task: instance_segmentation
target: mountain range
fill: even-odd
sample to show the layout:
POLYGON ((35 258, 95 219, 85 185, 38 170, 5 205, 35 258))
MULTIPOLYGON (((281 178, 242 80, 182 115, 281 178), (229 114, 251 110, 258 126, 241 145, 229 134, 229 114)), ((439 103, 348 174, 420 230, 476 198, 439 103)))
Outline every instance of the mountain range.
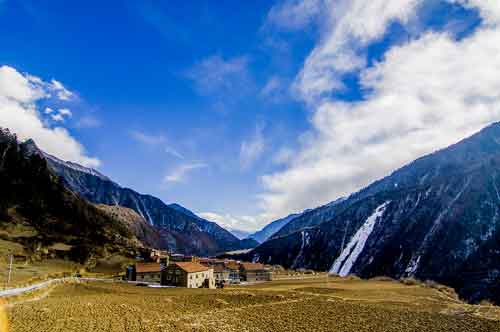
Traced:
POLYGON ((158 198, 123 187, 97 171, 74 163, 63 161, 40 150, 32 140, 19 144, 17 138, 6 130, 0 130, 0 240, 20 244, 32 255, 50 252, 50 248, 74 259, 82 260, 112 252, 134 253, 139 247, 157 247, 181 253, 205 256, 242 249, 254 248, 244 257, 257 262, 280 265, 294 269, 303 268, 326 271, 341 276, 354 274, 364 278, 383 276, 398 278, 430 279, 454 287, 463 298, 475 303, 486 298, 500 304, 500 123, 495 123, 476 134, 449 147, 418 159, 346 198, 275 221, 244 240, 240 240, 217 224, 204 219, 178 204, 165 204, 158 198))
POLYGON ((264 263, 279 264, 289 268, 306 268, 326 271, 343 276, 355 274, 364 278, 387 276, 398 278, 412 277, 424 280, 429 279, 454 287, 462 297, 472 301, 478 301, 486 298, 500 303, 500 124, 496 123, 454 145, 421 158, 342 200, 306 212, 292 219, 263 243, 249 253, 251 259, 264 263))
POLYGON ((59 177, 65 187, 86 200, 94 204, 125 207, 134 211, 159 233, 160 240, 154 243, 161 249, 165 249, 178 253, 205 256, 209 256, 228 251, 252 248, 258 243, 250 239, 241 240, 217 224, 199 217, 194 213, 178 204, 166 204, 160 199, 150 195, 141 194, 131 189, 122 187, 108 177, 93 169, 87 168, 72 162, 67 162, 46 153, 39 149, 33 140, 28 140, 23 144, 28 152, 45 160, 50 170, 59 177))

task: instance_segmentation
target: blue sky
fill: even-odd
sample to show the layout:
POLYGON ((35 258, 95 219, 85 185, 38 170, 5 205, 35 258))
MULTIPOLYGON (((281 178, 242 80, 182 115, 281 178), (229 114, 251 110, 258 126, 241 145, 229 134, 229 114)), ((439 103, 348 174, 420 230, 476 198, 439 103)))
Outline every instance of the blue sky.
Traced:
MULTIPOLYGON (((51 98, 39 97, 32 99, 38 117, 45 129, 66 128, 64 133, 82 147, 72 147, 77 162, 82 154, 89 158, 89 163, 122 185, 157 196, 168 202, 176 202, 232 228, 251 230, 285 214, 320 205, 356 190, 416 157, 452 143, 497 118, 496 105, 490 105, 488 116, 478 115, 472 123, 465 112, 452 113, 456 125, 444 123, 447 114, 436 110, 443 106, 458 110, 470 106, 422 101, 422 86, 406 84, 417 81, 435 64, 433 81, 438 87, 428 100, 440 100, 461 92, 444 80, 449 63, 430 51, 442 46, 443 54, 465 66, 480 60, 486 65, 495 66, 493 56, 487 52, 482 59, 456 57, 455 50, 475 48, 487 28, 496 33, 498 6, 487 0, 456 1, 416 0, 389 1, 387 6, 378 0, 365 7, 362 0, 350 1, 294 0, 274 1, 107 1, 37 1, 2 0, 0 4, 0 65, 9 66, 29 80, 31 74, 44 81, 38 87, 54 94, 51 98), (378 123, 367 110, 380 108, 394 115, 401 106, 409 111, 399 121, 378 123), (423 59, 415 59, 405 54, 413 49, 423 52, 423 59), (413 136, 415 129, 405 125, 417 121, 421 136, 413 136), (57 98, 57 91, 69 91, 71 98, 57 98), (394 85, 404 74, 409 76, 404 84, 394 85), (443 122, 427 122, 436 113, 443 122), (411 61, 412 71, 406 71, 403 61, 411 61), (424 137, 434 143, 416 143, 424 137), (50 80, 61 82, 61 89, 50 80)), ((47 141, 47 148, 64 156, 65 147, 47 141)), ((470 98, 491 97, 486 89, 480 89, 470 98)), ((481 73, 465 72, 464 82, 481 73)))

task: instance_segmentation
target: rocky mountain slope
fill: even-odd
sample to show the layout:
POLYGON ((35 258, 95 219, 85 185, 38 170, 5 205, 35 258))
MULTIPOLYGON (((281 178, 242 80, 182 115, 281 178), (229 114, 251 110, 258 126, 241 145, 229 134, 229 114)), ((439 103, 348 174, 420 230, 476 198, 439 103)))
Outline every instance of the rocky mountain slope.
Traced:
POLYGON ((30 154, 26 146, 18 143, 17 138, 5 129, 0 128, 0 238, 2 249, 11 250, 14 254, 28 260, 59 256, 83 263, 92 257, 99 257, 116 253, 134 256, 137 240, 121 223, 64 187, 60 181, 49 169, 45 160, 36 154, 30 154))
POLYGON ((25 143, 30 152, 41 156, 46 160, 51 170, 60 177, 67 188, 89 201, 95 204, 116 205, 129 208, 135 211, 151 225, 158 230, 162 238, 162 249, 167 249, 179 253, 199 255, 211 255, 227 251, 252 248, 258 244, 254 241, 248 240, 240 240, 228 231, 216 224, 199 217, 187 209, 177 204, 167 205, 155 196, 140 194, 131 189, 122 187, 107 177, 95 170, 87 168, 77 164, 63 161, 40 150, 32 140, 25 143))
POLYGON ((105 212, 115 219, 121 221, 125 226, 139 241, 141 246, 149 248, 162 248, 166 245, 158 230, 147 222, 138 214, 134 210, 116 205, 111 206, 109 205, 99 204, 95 206, 105 212))
POLYGON ((281 264, 287 267, 326 270, 339 275, 357 274, 362 277, 386 276, 431 279, 452 286, 466 299, 476 301, 487 298, 500 303, 500 124, 496 123, 473 136, 445 149, 419 159, 336 204, 324 206, 307 212, 291 221, 251 253, 253 259, 261 262, 281 264))

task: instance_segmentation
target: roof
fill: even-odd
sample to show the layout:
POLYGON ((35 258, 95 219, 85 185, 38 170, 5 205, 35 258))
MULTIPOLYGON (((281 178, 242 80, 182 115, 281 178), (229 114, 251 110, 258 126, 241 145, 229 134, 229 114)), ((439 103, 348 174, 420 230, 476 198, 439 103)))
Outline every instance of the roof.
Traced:
POLYGON ((241 268, 244 270, 248 270, 246 271, 253 270, 264 270, 265 268, 263 264, 257 263, 241 263, 241 268))
POLYGON ((212 268, 214 268, 214 271, 219 272, 229 271, 222 265, 216 265, 212 268))
POLYGON ((225 264, 226 268, 234 270, 238 270, 239 268, 239 263, 238 263, 235 261, 229 261, 225 262, 225 264))
POLYGON ((209 270, 209 268, 198 263, 186 262, 176 262, 175 265, 181 269, 188 273, 200 272, 209 270))
POLYGON ((161 265, 158 263, 137 263, 136 266, 136 273, 146 273, 161 272, 161 265))

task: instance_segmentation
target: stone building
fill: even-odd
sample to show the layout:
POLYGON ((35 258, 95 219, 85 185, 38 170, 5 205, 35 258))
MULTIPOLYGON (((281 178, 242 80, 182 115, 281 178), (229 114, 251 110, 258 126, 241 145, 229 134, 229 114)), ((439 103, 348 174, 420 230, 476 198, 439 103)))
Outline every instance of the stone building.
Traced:
POLYGON ((196 288, 215 288, 214 269, 197 263, 187 262, 176 262, 170 264, 165 270, 163 275, 162 282, 163 285, 167 285, 179 287, 196 288))
POLYGON ((225 285, 230 283, 230 270, 226 269, 224 265, 216 265, 213 267, 214 271, 214 276, 216 284, 219 285, 223 284, 225 285))
POLYGON ((240 263, 240 277, 241 281, 249 282, 266 281, 271 281, 273 274, 271 270, 267 268, 262 264, 256 263, 240 263))
POLYGON ((229 271, 229 282, 232 284, 236 284, 240 283, 240 263, 237 262, 233 260, 229 260, 224 263, 225 268, 229 271))
POLYGON ((131 273, 131 277, 128 279, 131 280, 140 282, 161 283, 163 265, 159 263, 137 263, 133 269, 131 273))

